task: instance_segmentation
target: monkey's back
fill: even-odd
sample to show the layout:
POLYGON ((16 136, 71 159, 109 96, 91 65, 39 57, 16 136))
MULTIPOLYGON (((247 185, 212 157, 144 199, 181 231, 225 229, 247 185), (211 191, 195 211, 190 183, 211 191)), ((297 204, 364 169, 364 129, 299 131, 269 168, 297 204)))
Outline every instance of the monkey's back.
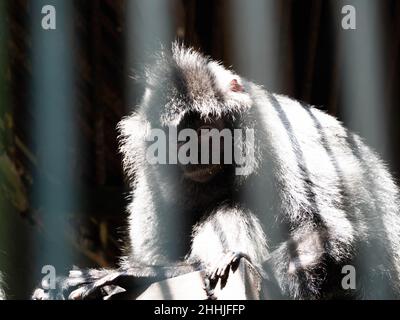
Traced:
POLYGON ((315 222, 316 215, 332 239, 333 247, 329 249, 332 259, 354 264, 360 272, 359 277, 372 280, 362 282, 365 287, 361 289, 364 295, 368 290, 378 290, 373 287, 381 282, 377 280, 391 278, 389 285, 399 291, 400 257, 400 238, 399 189, 384 163, 376 153, 362 141, 360 137, 346 129, 337 119, 321 111, 284 96, 275 95, 264 91, 257 87, 253 87, 257 112, 261 116, 269 143, 264 152, 273 155, 276 169, 282 186, 284 215, 295 225, 299 220, 306 224, 315 222))

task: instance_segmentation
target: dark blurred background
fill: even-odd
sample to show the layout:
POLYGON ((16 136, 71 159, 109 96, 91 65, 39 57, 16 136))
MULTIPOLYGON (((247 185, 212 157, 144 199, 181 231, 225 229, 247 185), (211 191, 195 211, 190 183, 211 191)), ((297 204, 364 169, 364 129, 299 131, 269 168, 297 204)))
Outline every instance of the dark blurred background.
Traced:
MULTIPOLYGON (((0 267, 7 283, 6 290, 11 298, 27 298, 41 277, 41 266, 48 264, 56 265, 58 273, 63 273, 74 264, 83 267, 111 267, 116 265, 125 231, 125 208, 129 194, 122 170, 118 147, 116 126, 119 120, 130 112, 139 101, 143 87, 129 77, 140 71, 148 55, 162 43, 168 47, 171 39, 179 39, 229 66, 245 77, 264 85, 268 89, 312 104, 336 116, 348 126, 362 135, 386 160, 395 176, 399 178, 400 166, 399 138, 400 58, 400 0, 337 1, 333 0, 259 0, 242 1, 240 5, 246 10, 234 10, 235 0, 164 0, 159 8, 156 1, 103 0, 55 1, 1 0, 0 10, 0 267), (57 128, 44 131, 56 144, 52 149, 32 132, 47 128, 52 116, 45 120, 35 105, 48 91, 35 87, 40 70, 35 62, 43 47, 38 50, 34 24, 40 25, 40 7, 45 4, 55 4, 60 30, 48 32, 69 32, 68 45, 60 54, 71 61, 68 73, 72 83, 71 94, 64 97, 70 102, 68 118, 56 113, 55 124, 72 123, 65 128, 66 141, 57 128), (342 30, 340 6, 352 2, 357 10, 357 30, 342 30), (75 205, 57 206, 57 195, 65 193, 65 185, 74 197, 75 205), (349 98, 355 89, 359 104, 372 104, 362 109, 357 109, 349 116, 349 98), (380 52, 377 59, 348 58, 353 49, 369 55, 369 50, 380 52), (168 35, 160 36, 154 25, 166 17, 171 28, 168 35), (37 193, 42 188, 56 203, 48 206, 37 193), (375 21, 364 19, 363 9, 371 8, 375 21), (45 254, 49 250, 63 257, 58 262, 45 254), (144 2, 154 2, 149 12, 143 12, 144 2), (64 163, 54 170, 45 161, 64 163), (372 89, 378 92, 373 101, 367 98, 372 89), (53 153, 58 154, 61 160, 45 158, 53 153), (68 1, 68 17, 63 17, 63 9, 68 1), (68 174, 57 175, 65 169, 68 174), (378 68, 371 61, 379 62, 378 68), (44 151, 45 157, 37 155, 44 151)), ((45 36, 39 41, 47 41, 45 36)))

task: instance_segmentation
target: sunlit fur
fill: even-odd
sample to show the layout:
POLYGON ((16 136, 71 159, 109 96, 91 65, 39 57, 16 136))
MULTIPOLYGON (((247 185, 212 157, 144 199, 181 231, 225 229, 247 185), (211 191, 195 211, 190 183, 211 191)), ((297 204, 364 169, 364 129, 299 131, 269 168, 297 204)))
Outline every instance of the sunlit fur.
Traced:
MULTIPOLYGON (((175 265, 178 261, 211 271, 227 251, 235 251, 247 254, 263 276, 281 290, 271 298, 312 299, 351 298, 361 299, 378 298, 399 298, 400 244, 399 192, 392 177, 378 155, 365 145, 359 136, 345 129, 340 122, 330 115, 287 97, 274 94, 226 69, 219 64, 191 49, 185 48, 175 43, 171 52, 164 49, 146 69, 144 80, 145 91, 141 104, 119 124, 124 167, 132 188, 130 203, 127 209, 129 216, 129 246, 118 270, 99 270, 77 271, 59 283, 62 289, 84 283, 88 285, 79 289, 81 293, 91 291, 99 279, 128 270, 129 274, 136 276, 157 274, 156 266, 176 266, 168 270, 168 277, 190 270, 175 265), (200 183, 185 178, 177 165, 150 165, 145 159, 146 145, 145 139, 152 128, 165 129, 169 126, 181 127, 190 113, 205 119, 213 118, 223 119, 229 128, 253 129, 255 133, 255 145, 245 143, 243 149, 254 156, 249 160, 250 171, 247 176, 236 176, 232 168, 236 165, 227 166, 207 183, 200 183), (344 290, 342 286, 342 268, 345 264, 356 267, 356 290, 344 290), (243 90, 231 90, 230 82, 234 79, 243 90)), ((55 297, 40 289, 33 296, 40 299, 55 297)))
POLYGON ((132 200, 128 208, 131 246, 128 256, 123 259, 123 265, 138 263, 146 265, 161 265, 171 261, 170 250, 181 241, 190 241, 182 232, 190 232, 191 238, 185 258, 189 263, 198 262, 210 269, 228 250, 241 251, 249 255, 256 266, 269 265, 284 295, 295 299, 343 297, 364 298, 396 297, 399 291, 400 243, 399 193, 393 179, 382 161, 358 136, 348 131, 332 116, 287 97, 274 94, 226 69, 219 64, 193 50, 174 44, 170 55, 167 51, 161 52, 154 63, 146 69, 146 91, 141 105, 120 123, 121 143, 125 169, 132 182, 132 200), (171 125, 178 126, 187 112, 195 112, 204 117, 226 118, 238 128, 251 128, 255 130, 256 146, 245 146, 255 150, 251 173, 247 176, 228 177, 219 197, 215 197, 214 180, 206 186, 189 186, 196 183, 182 180, 166 181, 159 175, 157 167, 146 164, 144 138, 151 128, 161 128, 171 125), (357 290, 341 290, 341 267, 346 264, 355 265, 357 273, 357 290), (244 87, 244 92, 232 92, 229 85, 234 78, 244 87), (188 195, 191 199, 190 204, 180 200, 188 195), (190 228, 178 225, 191 222, 190 228), (188 219, 191 214, 197 218, 188 219))

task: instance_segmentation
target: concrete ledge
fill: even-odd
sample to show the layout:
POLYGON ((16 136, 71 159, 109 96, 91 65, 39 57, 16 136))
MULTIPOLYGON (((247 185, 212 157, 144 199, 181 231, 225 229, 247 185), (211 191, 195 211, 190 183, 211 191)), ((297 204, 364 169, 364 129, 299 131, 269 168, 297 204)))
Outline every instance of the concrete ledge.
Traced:
MULTIPOLYGON (((152 284, 142 293, 136 298, 139 300, 203 300, 207 299, 207 295, 204 289, 204 279, 205 273, 201 270, 173 278, 157 282, 152 284)), ((234 272, 230 271, 226 284, 222 284, 220 279, 214 289, 214 293, 213 297, 218 300, 258 300, 263 298, 262 288, 262 278, 250 263, 246 259, 242 259, 239 264, 238 268, 234 272)))

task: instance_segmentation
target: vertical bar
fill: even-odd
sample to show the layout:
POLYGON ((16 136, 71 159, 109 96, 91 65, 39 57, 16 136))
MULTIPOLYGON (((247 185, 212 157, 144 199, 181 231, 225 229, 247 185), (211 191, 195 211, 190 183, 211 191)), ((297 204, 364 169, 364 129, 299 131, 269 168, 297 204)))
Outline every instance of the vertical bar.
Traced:
POLYGON ((73 186, 74 179, 73 154, 75 140, 74 109, 75 104, 73 79, 74 63, 73 36, 72 32, 73 20, 73 2, 60 0, 32 0, 32 79, 31 90, 34 113, 33 134, 38 163, 33 189, 33 200, 43 220, 43 226, 45 233, 45 240, 35 242, 37 271, 41 269, 44 264, 53 265, 58 273, 64 272, 63 268, 70 268, 72 260, 72 253, 66 241, 67 218, 76 207, 76 197, 73 186), (45 15, 41 13, 44 5, 53 5, 56 10, 56 30, 46 30, 42 28, 42 20, 45 15))
MULTIPOLYGON (((252 81, 262 85, 270 92, 278 92, 281 90, 284 78, 279 71, 280 67, 279 50, 279 32, 280 19, 280 8, 277 1, 271 0, 255 0, 249 1, 233 0, 230 15, 230 26, 229 30, 233 30, 232 35, 233 51, 232 53, 235 69, 240 75, 245 77, 252 81)), ((273 200, 270 192, 261 189, 257 193, 247 187, 241 196, 248 202, 269 207, 273 200)), ((269 235, 269 237, 275 237, 275 235, 269 235)), ((265 220, 261 223, 265 225, 265 220)), ((263 219, 267 218, 266 214, 263 219)))
POLYGON ((367 143, 374 147, 383 155, 388 156, 387 135, 387 120, 385 114, 388 109, 383 86, 384 82, 383 72, 384 72, 382 47, 384 49, 381 15, 381 5, 379 1, 371 1, 354 0, 350 1, 334 1, 335 11, 340 17, 338 22, 340 30, 338 39, 341 50, 343 65, 343 98, 342 111, 345 124, 366 139, 367 143), (353 5, 356 10, 356 30, 341 30, 341 20, 345 15, 340 15, 342 8, 346 5, 353 5))
POLYGON ((319 34, 321 26, 322 5, 321 0, 313 0, 310 5, 311 19, 309 26, 309 43, 307 52, 307 56, 305 74, 302 93, 302 99, 309 102, 311 100, 313 91, 313 84, 315 68, 316 63, 318 46, 319 34))
POLYGON ((230 13, 230 21, 233 38, 233 50, 232 54, 235 67, 239 73, 256 82, 265 85, 266 89, 272 91, 280 91, 281 85, 281 80, 279 69, 280 65, 278 57, 279 41, 278 32, 278 28, 280 21, 276 18, 279 17, 278 4, 273 0, 254 0, 250 1, 232 0, 232 9, 230 13))
MULTIPOLYGON (((144 64, 149 62, 155 51, 159 51, 163 47, 170 50, 173 37, 173 24, 171 20, 171 13, 168 1, 158 0, 128 0, 126 6, 126 23, 127 27, 126 52, 126 68, 129 72, 128 76, 135 76, 137 72, 142 72, 144 64)), ((127 101, 138 101, 138 97, 142 94, 133 90, 133 81, 129 78, 126 84, 126 91, 127 101)))
POLYGON ((3 290, 3 276, 2 271, 7 267, 7 263, 5 255, 2 249, 8 247, 9 247, 9 235, 7 216, 10 212, 4 193, 5 188, 7 188, 6 174, 8 169, 6 165, 8 159, 6 151, 7 139, 7 124, 6 118, 9 112, 8 107, 9 100, 8 99, 6 72, 7 68, 8 56, 7 46, 8 38, 8 33, 7 16, 6 12, 7 8, 7 3, 1 0, 0 5, 0 191, 0 217, 0 267, 0 300, 5 298, 3 290))
MULTIPOLYGON (((341 111, 343 120, 347 127, 361 136, 367 143, 387 159, 390 157, 388 147, 388 131, 386 114, 389 110, 388 101, 384 93, 384 61, 383 48, 385 48, 383 29, 381 1, 348 0, 344 1, 332 1, 333 8, 338 18, 333 20, 338 24, 334 28, 339 31, 338 45, 341 49, 342 73, 342 100, 341 111), (356 29, 342 29, 342 20, 346 14, 341 12, 344 5, 352 5, 356 11, 356 29)), ((375 208, 378 212, 370 212, 366 208, 363 213, 370 224, 375 223, 374 230, 382 230, 380 236, 387 245, 386 249, 393 255, 397 255, 396 248, 389 248, 396 237, 392 232, 393 228, 386 223, 391 219, 386 219, 385 215, 390 213, 382 211, 379 205, 375 208)), ((360 251, 356 258, 356 272, 360 269, 375 273, 379 271, 372 271, 381 255, 382 247, 374 246, 367 252, 360 251)), ((373 184, 379 173, 375 172, 375 167, 357 150, 352 150, 358 159, 360 167, 365 177, 365 183, 373 184)), ((390 291, 383 281, 364 281, 363 290, 367 296, 386 296, 390 291)), ((384 196, 378 191, 371 190, 371 201, 381 201, 384 196)), ((379 275, 368 274, 367 277, 379 279, 379 275)), ((398 268, 394 263, 393 268, 398 268)))
MULTIPOLYGON (((173 34, 173 26, 170 9, 170 2, 162 0, 151 0, 147 1, 137 0, 131 0, 127 2, 126 19, 127 26, 126 53, 127 58, 126 61, 127 70, 131 71, 130 75, 143 71, 144 64, 151 63, 152 55, 163 47, 168 51, 170 51, 173 34)), ((167 231, 169 236, 175 237, 181 234, 179 231, 184 224, 179 218, 182 216, 178 208, 156 208, 157 212, 161 216, 157 218, 169 217, 172 218, 163 220, 163 230, 167 231)), ((130 78, 126 84, 125 94, 127 98, 126 101, 138 103, 144 91, 135 90, 134 83, 130 78)), ((179 248, 180 243, 176 243, 176 241, 171 241, 166 249, 166 255, 174 256, 179 248)), ((170 295, 168 287, 165 286, 163 294, 166 297, 170 295)), ((130 108, 134 107, 131 104, 130 108)))

